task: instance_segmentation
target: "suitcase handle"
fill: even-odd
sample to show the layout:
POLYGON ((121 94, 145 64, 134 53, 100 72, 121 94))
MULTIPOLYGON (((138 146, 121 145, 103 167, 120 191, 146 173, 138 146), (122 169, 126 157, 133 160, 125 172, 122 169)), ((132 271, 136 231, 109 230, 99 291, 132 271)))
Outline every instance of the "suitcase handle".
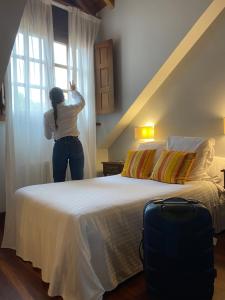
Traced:
POLYGON ((174 198, 163 199, 157 200, 152 202, 155 204, 179 204, 177 203, 182 204, 198 204, 199 202, 200 201, 192 200, 193 199, 188 200, 183 198, 176 198, 172 197, 174 198))

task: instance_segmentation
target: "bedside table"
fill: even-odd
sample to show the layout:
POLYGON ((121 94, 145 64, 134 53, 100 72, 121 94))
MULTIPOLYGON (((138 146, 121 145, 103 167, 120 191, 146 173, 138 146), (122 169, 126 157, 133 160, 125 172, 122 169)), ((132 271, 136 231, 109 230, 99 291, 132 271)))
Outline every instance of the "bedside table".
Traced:
POLYGON ((114 175, 119 174, 121 173, 124 165, 124 162, 120 161, 111 161, 107 162, 102 162, 103 166, 103 172, 104 176, 110 175, 114 175))

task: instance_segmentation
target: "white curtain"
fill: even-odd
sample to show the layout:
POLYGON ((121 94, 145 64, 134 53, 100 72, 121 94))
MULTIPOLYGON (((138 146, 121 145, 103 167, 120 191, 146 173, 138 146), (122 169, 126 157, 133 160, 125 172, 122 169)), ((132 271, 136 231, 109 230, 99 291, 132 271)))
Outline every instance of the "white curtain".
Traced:
POLYGON ((6 217, 3 247, 15 248, 15 205, 13 200, 13 196, 16 189, 24 186, 49 182, 52 178, 51 173, 51 162, 52 144, 43 137, 43 114, 49 107, 49 100, 48 96, 49 90, 53 85, 54 80, 53 55, 53 30, 51 1, 28 0, 24 12, 11 56, 11 60, 7 72, 6 81, 7 85, 6 92, 6 99, 7 103, 6 108, 6 217))
POLYGON ((85 157, 85 163, 84 172, 85 178, 90 178, 96 176, 96 129, 95 106, 95 95, 94 72, 94 44, 100 24, 100 20, 92 16, 86 14, 75 8, 74 8, 69 11, 69 72, 68 77, 76 83, 78 90, 83 96, 86 102, 86 105, 84 109, 79 115, 78 122, 78 126, 80 133, 80 138, 83 145, 85 157))

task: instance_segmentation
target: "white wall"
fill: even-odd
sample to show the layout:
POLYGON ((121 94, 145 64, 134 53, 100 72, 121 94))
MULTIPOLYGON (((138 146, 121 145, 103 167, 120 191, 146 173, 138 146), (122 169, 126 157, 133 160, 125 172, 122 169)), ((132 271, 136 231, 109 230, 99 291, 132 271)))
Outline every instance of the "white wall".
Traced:
POLYGON ((0 54, 1 52, 0 59, 0 85, 1 85, 8 63, 12 47, 13 47, 14 41, 18 28, 23 11, 26 0, 1 0, 0 3, 0 39, 1 43, 0 54))
POLYGON ((112 115, 98 116, 97 121, 103 124, 97 128, 97 142, 99 147, 104 141, 104 139, 140 93, 149 81, 159 69, 189 30, 212 1, 210 0, 172 0, 115 0, 115 8, 111 10, 106 8, 101 12, 102 24, 99 40, 103 40, 112 38, 114 42, 114 53, 116 103, 116 111, 112 115))
POLYGON ((0 212, 4 212, 5 210, 5 124, 4 122, 0 122, 0 212))
POLYGON ((108 153, 108 149, 97 149, 96 158, 96 168, 97 176, 102 176, 103 174, 103 167, 102 162, 105 162, 109 160, 108 153))
POLYGON ((126 130, 122 134, 112 146, 110 150, 110 157, 114 159, 123 159, 128 149, 134 146, 134 127, 144 125, 146 121, 155 123, 156 139, 165 139, 170 135, 203 136, 212 136, 216 138, 216 154, 220 156, 225 156, 225 136, 223 132, 223 117, 225 117, 225 19, 225 12, 223 12, 194 47, 160 89, 144 107, 126 130))

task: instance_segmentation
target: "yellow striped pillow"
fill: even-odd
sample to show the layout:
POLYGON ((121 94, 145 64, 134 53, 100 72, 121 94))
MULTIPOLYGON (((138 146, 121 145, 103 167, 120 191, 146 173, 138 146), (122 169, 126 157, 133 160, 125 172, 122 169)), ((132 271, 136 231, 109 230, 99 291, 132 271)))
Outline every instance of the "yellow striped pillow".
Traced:
POLYGON ((128 151, 127 157, 125 161, 124 167, 121 174, 122 176, 135 178, 144 179, 149 179, 150 176, 152 171, 153 165, 154 156, 156 151, 156 149, 151 149, 153 150, 133 151, 128 151))
POLYGON ((172 151, 164 150, 161 154, 161 155, 155 166, 151 175, 151 179, 154 180, 163 182, 168 183, 179 183, 183 184, 187 179, 191 171, 196 155, 196 153, 185 152, 179 151, 172 151))

